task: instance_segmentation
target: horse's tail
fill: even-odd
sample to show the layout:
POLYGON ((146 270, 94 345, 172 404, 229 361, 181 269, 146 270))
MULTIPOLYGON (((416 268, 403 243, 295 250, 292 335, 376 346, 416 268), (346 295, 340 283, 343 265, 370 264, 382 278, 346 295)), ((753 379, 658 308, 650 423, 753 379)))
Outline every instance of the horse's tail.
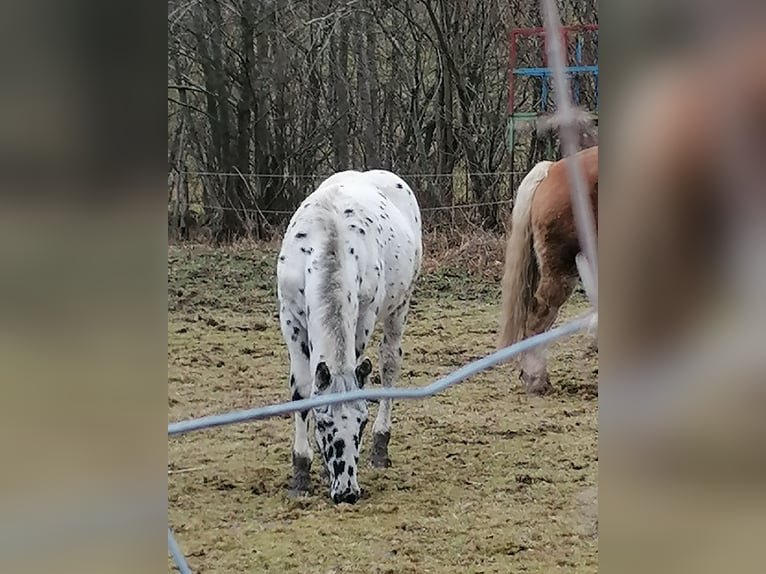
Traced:
POLYGON ((549 161, 541 161, 526 175, 519 186, 511 216, 511 228, 506 247, 505 268, 502 283, 502 305, 500 327, 499 347, 503 348, 523 339, 526 318, 539 278, 539 271, 533 245, 533 231, 531 223, 531 207, 535 191, 546 176, 553 162, 549 161))

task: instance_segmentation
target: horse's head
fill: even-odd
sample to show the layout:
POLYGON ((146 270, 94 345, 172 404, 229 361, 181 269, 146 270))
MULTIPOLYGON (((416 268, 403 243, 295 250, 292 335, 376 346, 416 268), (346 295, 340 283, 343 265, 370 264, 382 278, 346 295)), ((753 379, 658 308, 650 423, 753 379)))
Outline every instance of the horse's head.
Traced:
MULTIPOLYGON (((368 419, 368 412, 366 400, 314 408, 316 442, 321 451, 324 465, 329 481, 331 498, 336 504, 341 502, 354 503, 360 498, 360 489, 357 481, 359 452, 362 435, 368 419)), ((348 375, 340 374, 332 375, 324 361, 318 364, 315 372, 314 389, 317 396, 350 388, 362 388, 367 381, 372 370, 370 359, 366 358, 356 368, 354 372, 348 375), (347 380, 353 377, 353 385, 347 380)))
MULTIPOLYGON (((577 134, 579 147, 584 149, 598 145, 598 128, 595 115, 579 107, 574 107, 574 124, 577 134)), ((551 131, 559 132, 562 126, 560 114, 553 113, 544 115, 539 117, 536 123, 536 128, 539 136, 551 131)))

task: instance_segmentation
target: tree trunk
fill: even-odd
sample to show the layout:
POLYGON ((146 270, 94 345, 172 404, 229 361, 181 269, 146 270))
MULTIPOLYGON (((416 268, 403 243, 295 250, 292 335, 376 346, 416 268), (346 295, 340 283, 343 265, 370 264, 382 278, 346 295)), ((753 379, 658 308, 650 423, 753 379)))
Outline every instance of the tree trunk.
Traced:
POLYGON ((348 25, 342 18, 338 23, 331 47, 331 52, 333 59, 333 88, 335 112, 337 119, 333 133, 334 163, 334 171, 341 171, 352 168, 349 164, 349 133, 350 121, 349 114, 350 108, 348 88, 348 25))

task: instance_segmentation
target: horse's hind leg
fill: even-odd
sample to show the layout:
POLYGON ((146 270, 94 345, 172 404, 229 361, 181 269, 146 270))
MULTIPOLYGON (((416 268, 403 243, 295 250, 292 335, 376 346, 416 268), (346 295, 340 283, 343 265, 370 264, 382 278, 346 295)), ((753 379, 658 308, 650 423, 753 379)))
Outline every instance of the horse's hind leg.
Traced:
MULTIPOLYGON (((541 276, 536 292, 531 314, 527 318, 525 337, 528 338, 548 330, 554 323, 560 308, 566 301, 574 289, 575 281, 574 276, 557 273, 550 265, 543 265, 541 269, 541 276)), ((529 394, 544 394, 552 390, 547 369, 546 350, 539 347, 524 354, 521 359, 521 378, 529 394)))
MULTIPOLYGON (((283 334, 288 346, 290 361, 290 392, 292 400, 308 399, 311 395, 312 378, 310 370, 308 338, 306 329, 298 323, 294 316, 288 313, 282 313, 281 321, 283 334)), ((292 480, 289 491, 291 496, 300 496, 309 494, 311 490, 310 470, 313 457, 313 452, 309 438, 309 410, 294 413, 294 441, 292 451, 292 480)))
MULTIPOLYGON (((383 337, 379 347, 379 354, 381 377, 381 383, 384 388, 391 388, 399 375, 401 367, 402 357, 401 345, 409 304, 409 298, 384 318, 383 325, 383 337)), ((391 463, 388 453, 388 447, 390 439, 392 408, 392 399, 382 399, 379 404, 378 412, 373 427, 373 440, 371 454, 371 466, 378 468, 390 467, 391 463)))

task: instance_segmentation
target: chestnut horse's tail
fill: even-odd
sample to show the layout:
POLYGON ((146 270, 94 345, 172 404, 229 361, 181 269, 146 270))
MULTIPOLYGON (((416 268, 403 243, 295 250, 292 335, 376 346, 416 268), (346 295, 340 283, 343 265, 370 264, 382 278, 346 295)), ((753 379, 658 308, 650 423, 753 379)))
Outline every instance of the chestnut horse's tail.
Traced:
POLYGON ((541 161, 535 165, 522 181, 518 189, 511 216, 511 228, 506 247, 505 268, 502 283, 502 305, 500 325, 499 349, 520 341, 524 336, 525 322, 539 278, 539 270, 533 244, 533 231, 531 223, 531 207, 535 191, 546 176, 553 162, 549 161, 541 161))

